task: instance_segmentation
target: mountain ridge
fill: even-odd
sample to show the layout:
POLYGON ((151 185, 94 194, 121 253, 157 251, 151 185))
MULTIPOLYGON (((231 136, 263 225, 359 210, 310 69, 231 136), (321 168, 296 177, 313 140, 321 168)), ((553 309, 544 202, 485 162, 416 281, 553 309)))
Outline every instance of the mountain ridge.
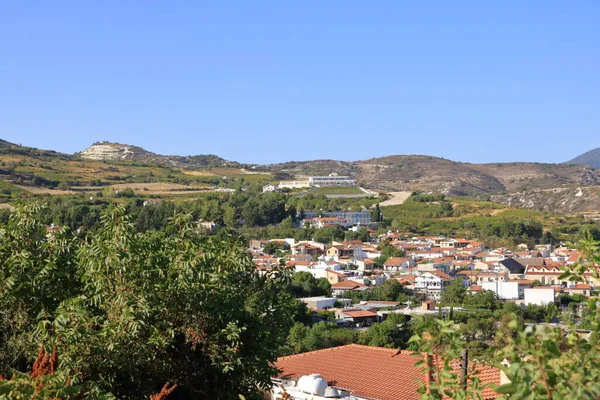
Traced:
POLYGON ((595 168, 600 168, 600 147, 593 149, 588 151, 564 163, 567 164, 586 165, 591 166, 595 168))
MULTIPOLYGON (((528 208, 535 208, 541 203, 546 208, 553 208, 553 201, 541 201, 546 190, 564 190, 563 199, 556 195, 556 207, 562 207, 560 203, 567 197, 579 200, 567 208, 571 210, 600 208, 600 201, 594 191, 582 190, 583 196, 574 197, 582 187, 600 187, 600 169, 584 165, 524 162, 492 163, 479 164, 459 162, 439 157, 424 155, 392 155, 355 161, 323 160, 291 161, 275 164, 244 164, 227 160, 215 155, 179 156, 165 156, 148 151, 139 146, 108 142, 96 142, 84 150, 73 155, 21 146, 0 140, 0 154, 58 157, 69 162, 100 162, 127 165, 132 163, 184 170, 232 167, 247 171, 242 173, 266 173, 270 176, 302 179, 312 175, 324 175, 335 173, 354 176, 363 187, 383 191, 415 191, 484 198, 496 197, 504 202, 515 204, 528 208), (589 202, 583 205, 588 193, 594 193, 589 202)), ((73 181, 78 181, 77 177, 69 177, 73 181)))

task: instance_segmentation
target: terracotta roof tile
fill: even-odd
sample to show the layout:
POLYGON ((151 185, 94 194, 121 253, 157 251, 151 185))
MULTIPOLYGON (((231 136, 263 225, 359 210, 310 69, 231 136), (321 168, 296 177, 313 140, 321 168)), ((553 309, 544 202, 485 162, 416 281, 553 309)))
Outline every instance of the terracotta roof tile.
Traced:
POLYGON ((340 282, 332 284, 331 287, 333 289, 341 289, 348 288, 350 289, 358 287, 365 287, 367 286, 363 283, 352 280, 345 280, 340 282))
POLYGON ((343 315, 344 314, 353 318, 370 317, 377 317, 378 315, 377 313, 369 310, 352 310, 348 311, 343 311, 343 315))
MULTIPOLYGON (((424 356, 408 351, 352 344, 349 345, 320 350, 279 358, 275 365, 280 371, 278 377, 290 377, 296 379, 309 374, 318 373, 328 381, 329 385, 350 390, 354 395, 369 398, 383 400, 416 400, 421 397, 417 390, 420 386, 418 382, 425 382, 428 378, 422 370, 413 366, 424 356)), ((478 371, 480 381, 500 384, 500 371, 496 368, 474 363, 470 365, 478 371)), ((494 392, 489 388, 484 390, 484 398, 495 398, 494 392)), ((452 366, 458 372, 458 362, 453 362, 452 366)))

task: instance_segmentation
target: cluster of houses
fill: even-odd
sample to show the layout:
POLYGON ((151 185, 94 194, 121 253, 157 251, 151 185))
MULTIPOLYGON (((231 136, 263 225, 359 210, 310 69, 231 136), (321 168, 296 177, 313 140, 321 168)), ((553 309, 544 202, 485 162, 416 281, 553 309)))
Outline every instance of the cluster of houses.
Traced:
MULTIPOLYGON (((457 238, 417 236, 410 233, 390 232, 380 235, 370 230, 370 242, 350 241, 323 243, 290 239, 278 239, 288 250, 282 258, 265 255, 261 250, 269 241, 251 241, 249 246, 259 271, 268 271, 274 264, 294 266, 296 272, 305 271, 317 278, 325 278, 331 283, 332 297, 319 296, 300 299, 312 310, 327 310, 334 313, 338 325, 360 329, 373 323, 383 321, 389 313, 436 313, 436 302, 446 287, 458 279, 471 293, 486 290, 496 293, 498 297, 518 303, 544 305, 555 301, 559 293, 577 294, 589 297, 599 283, 594 274, 599 267, 589 267, 583 273, 584 283, 574 283, 561 279, 563 269, 581 261, 582 254, 577 250, 562 246, 545 245, 530 249, 523 245, 516 252, 505 248, 488 249, 483 242, 457 238), (361 301, 354 305, 348 293, 372 290, 392 279, 399 281, 408 292, 421 293, 426 300, 419 304, 406 306, 394 301, 361 301), (385 240, 385 247, 392 246, 405 254, 401 257, 389 257, 384 261, 380 250, 385 240)), ((435 381, 435 376, 415 367, 415 352, 352 344, 279 358, 276 363, 279 373, 272 378, 274 388, 264 396, 268 399, 328 399, 333 398, 353 400, 380 399, 419 399, 420 395, 417 390, 420 384, 427 386, 435 381)), ((510 383, 504 373, 496 367, 474 363, 469 366, 477 369, 482 382, 498 384, 510 383)), ((433 355, 421 354, 428 366, 440 363, 433 355)), ((483 399, 495 399, 498 395, 488 386, 483 393, 483 399)), ((452 365, 458 376, 462 361, 456 360, 452 365)))
MULTIPOLYGON (((505 248, 487 249, 483 242, 458 238, 416 236, 410 233, 390 232, 380 235, 370 230, 371 242, 352 241, 332 242, 328 245, 314 241, 296 241, 292 239, 279 239, 288 250, 285 256, 279 258, 265 254, 261 251, 268 241, 251 240, 250 249, 258 269, 266 272, 274 265, 284 264, 295 267, 295 271, 304 271, 310 273, 316 278, 325 278, 330 282, 334 299, 344 299, 350 292, 371 290, 391 279, 398 280, 409 293, 421 294, 426 299, 439 301, 444 290, 453 280, 460 279, 465 288, 474 293, 483 290, 493 291, 500 298, 518 303, 543 305, 555 301, 560 293, 577 294, 589 297, 600 282, 594 277, 594 268, 588 268, 583 274, 585 282, 576 284, 560 278, 565 267, 577 263, 581 257, 581 252, 567 247, 537 246, 534 250, 521 245, 519 251, 512 251, 505 248), (389 257, 382 263, 380 245, 383 241, 404 253, 404 257, 389 257)), ((363 311, 374 307, 360 307, 363 311)))

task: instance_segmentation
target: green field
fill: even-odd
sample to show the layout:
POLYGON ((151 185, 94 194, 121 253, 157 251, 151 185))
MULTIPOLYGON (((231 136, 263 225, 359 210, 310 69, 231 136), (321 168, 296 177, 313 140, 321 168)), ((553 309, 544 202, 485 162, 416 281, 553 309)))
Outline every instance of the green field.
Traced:
POLYGON ((322 187, 311 190, 310 193, 316 196, 323 195, 351 195, 355 194, 360 195, 364 195, 365 193, 357 187, 343 187, 333 186, 331 187, 322 187))

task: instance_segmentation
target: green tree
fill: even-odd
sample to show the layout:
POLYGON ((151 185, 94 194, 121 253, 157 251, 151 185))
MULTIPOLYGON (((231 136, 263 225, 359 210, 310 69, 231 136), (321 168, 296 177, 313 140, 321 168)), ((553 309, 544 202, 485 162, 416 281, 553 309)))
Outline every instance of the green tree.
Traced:
POLYGON ((404 315, 391 313, 393 314, 388 314, 388 318, 383 322, 374 324, 359 337, 359 343, 372 346, 394 348, 398 348, 405 345, 410 337, 409 331, 403 327, 405 320, 404 315))
POLYGON ((455 278, 442 292, 441 297, 441 301, 445 304, 458 305, 462 305, 466 295, 467 295, 467 291, 463 283, 463 280, 459 278, 455 278))
POLYGON ((348 344, 356 342, 356 333, 352 331, 338 328, 336 323, 329 322, 320 322, 309 327, 299 323, 294 324, 288 337, 288 341, 293 350, 297 353, 299 353, 337 346, 348 344))
POLYGON ((325 296, 331 296, 331 285, 326 278, 322 278, 316 279, 310 272, 301 271, 293 274, 289 288, 292 294, 296 297, 325 296))
POLYGON ((464 307, 468 308, 479 309, 484 309, 493 311, 499 308, 500 302, 497 296, 494 292, 487 290, 482 290, 474 294, 467 294, 464 299, 463 303, 464 307))
POLYGON ((382 216, 379 204, 376 204, 372 211, 371 212, 371 220, 375 222, 378 222, 382 220, 382 216))
MULTIPOLYGON (((268 388, 274 370, 272 365, 291 325, 295 301, 286 290, 290 277, 288 270, 275 268, 272 273, 262 276, 257 271, 250 256, 236 238, 221 240, 196 234, 192 215, 179 215, 172 219, 172 234, 152 232, 138 234, 120 206, 103 215, 101 229, 85 238, 69 235, 64 228, 47 235, 44 224, 40 223, 42 208, 33 204, 14 213, 0 235, 0 281, 5 283, 0 298, 2 341, 0 355, 0 372, 5 376, 18 377, 18 371, 28 370, 40 347, 56 345, 60 358, 57 374, 69 377, 88 391, 87 397, 96 398, 109 394, 121 398, 141 399, 158 392, 168 382, 177 384, 178 396, 185 398, 236 398, 240 395, 259 398, 258 388, 268 388)), ((1 381, 0 393, 11 383, 1 381)))
POLYGON ((375 288, 373 295, 373 300, 390 301, 397 301, 400 296, 403 292, 404 288, 397 279, 389 279, 381 285, 375 288))

